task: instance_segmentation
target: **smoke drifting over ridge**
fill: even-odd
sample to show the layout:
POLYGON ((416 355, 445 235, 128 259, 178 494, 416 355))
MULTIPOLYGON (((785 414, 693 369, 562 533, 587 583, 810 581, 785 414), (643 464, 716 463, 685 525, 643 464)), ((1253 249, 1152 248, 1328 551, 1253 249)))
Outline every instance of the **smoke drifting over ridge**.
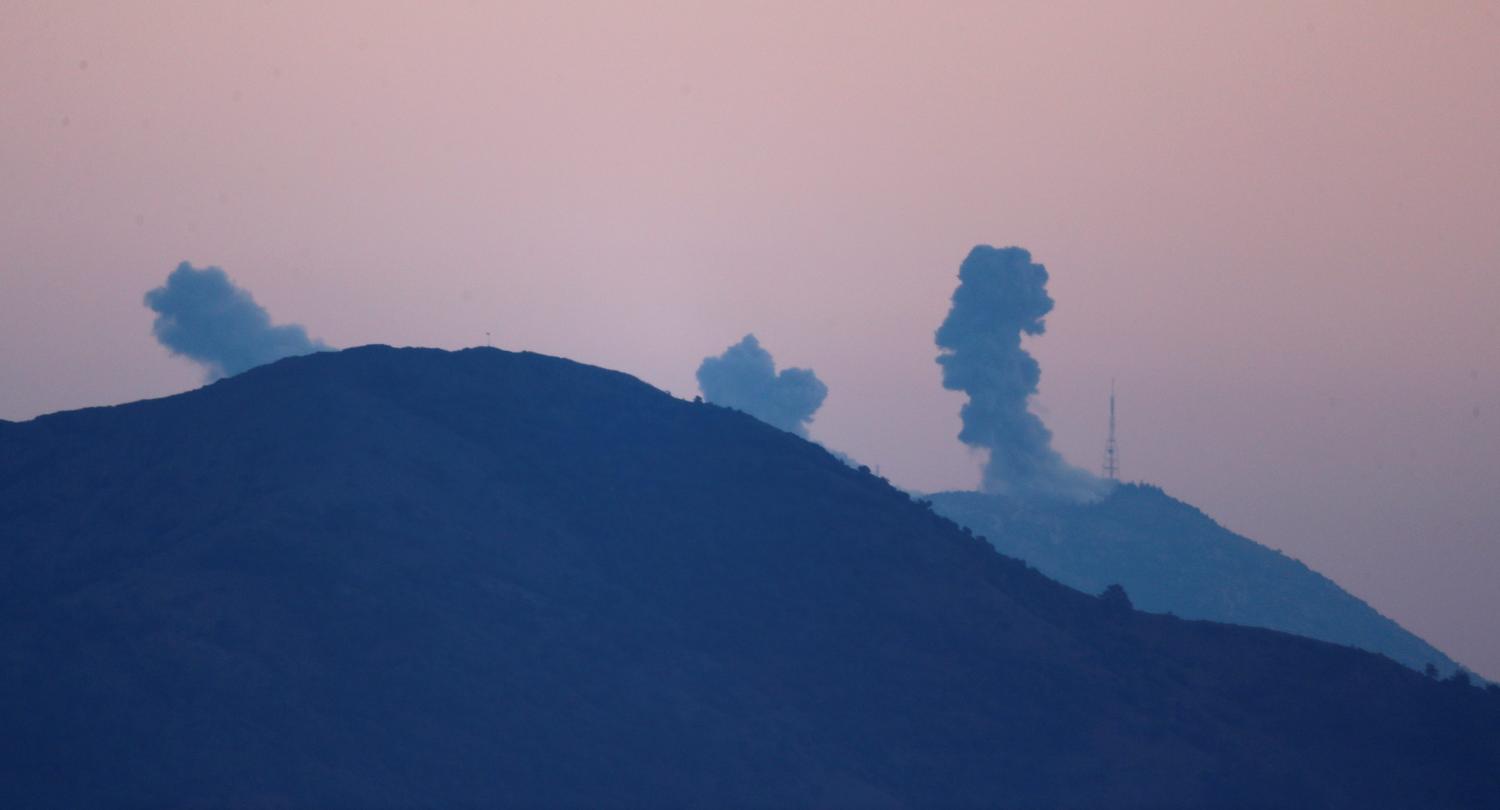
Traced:
POLYGON ((286 357, 326 350, 331 347, 309 338, 301 325, 273 325, 269 316, 248 291, 236 286, 222 269, 215 267, 195 268, 184 261, 169 275, 165 284, 146 293, 143 303, 158 314, 152 327, 155 338, 173 354, 187 357, 203 366, 208 381, 228 376, 286 357))
POLYGON ((949 314, 935 335, 945 388, 966 393, 969 399, 961 411, 963 426, 958 438, 968 445, 989 451, 982 482, 983 491, 1006 495, 1084 501, 1103 496, 1109 483, 1064 461, 1051 446, 1051 430, 1028 408, 1029 398, 1037 392, 1041 366, 1021 346, 1022 335, 1041 335, 1045 329, 1044 319, 1055 304, 1044 288, 1049 277, 1044 266, 1032 262, 1030 252, 1017 247, 997 248, 983 245, 975 247, 962 263, 949 314))
POLYGON ((705 358, 696 372, 700 391, 709 402, 739 409, 769 424, 802 437, 807 437, 807 425, 828 394, 826 385, 809 369, 791 368, 776 372, 772 355, 762 348, 754 335, 750 334, 718 356, 705 358))

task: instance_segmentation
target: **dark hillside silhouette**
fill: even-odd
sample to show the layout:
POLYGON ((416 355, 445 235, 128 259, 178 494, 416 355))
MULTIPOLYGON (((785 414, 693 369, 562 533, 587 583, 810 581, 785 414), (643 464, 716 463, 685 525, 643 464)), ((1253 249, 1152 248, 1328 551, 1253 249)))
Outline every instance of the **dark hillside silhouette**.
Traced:
POLYGON ((574 806, 1291 807, 1500 807, 1500 697, 1453 682, 1437 681, 1369 653, 1283 634, 1141 613, 1048 580, 873 476, 845 466, 819 447, 728 409, 677 400, 629 376, 530 353, 365 348, 285 359, 177 397, 47 416, 0 428, 0 806, 17 807, 146 806, 574 806))

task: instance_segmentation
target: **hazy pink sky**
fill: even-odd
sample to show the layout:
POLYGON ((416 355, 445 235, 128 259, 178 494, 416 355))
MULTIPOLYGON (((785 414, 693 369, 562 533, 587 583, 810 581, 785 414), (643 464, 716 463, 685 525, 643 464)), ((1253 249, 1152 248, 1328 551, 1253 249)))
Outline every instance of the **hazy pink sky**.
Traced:
POLYGON ((811 433, 917 490, 974 486, 978 464, 956 440, 960 395, 940 389, 932 333, 945 314, 959 262, 974 243, 1021 244, 1051 269, 1058 308, 1031 347, 1044 366, 1039 408, 1071 461, 1098 468, 1110 377, 1119 379, 1122 470, 1198 505, 1230 527, 1303 560, 1481 673, 1500 677, 1500 266, 1500 21, 1495 3, 787 3, 409 4, 0 2, 0 418, 170 394, 197 385, 199 371, 156 346, 141 297, 182 260, 222 266, 273 313, 340 347, 372 342, 458 347, 494 341, 626 370, 680 395, 693 394, 696 363, 753 330, 782 364, 813 367, 832 391, 811 433))

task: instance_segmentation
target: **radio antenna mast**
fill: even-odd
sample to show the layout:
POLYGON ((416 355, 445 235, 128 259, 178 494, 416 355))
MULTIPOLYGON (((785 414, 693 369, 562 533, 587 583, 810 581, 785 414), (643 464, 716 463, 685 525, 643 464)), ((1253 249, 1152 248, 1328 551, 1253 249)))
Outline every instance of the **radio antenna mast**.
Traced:
POLYGON ((1115 399, 1114 381, 1112 378, 1109 402, 1109 411, 1108 434, 1105 451, 1105 457, 1103 467, 1104 476, 1111 481, 1118 481, 1118 458, 1116 438, 1115 399))

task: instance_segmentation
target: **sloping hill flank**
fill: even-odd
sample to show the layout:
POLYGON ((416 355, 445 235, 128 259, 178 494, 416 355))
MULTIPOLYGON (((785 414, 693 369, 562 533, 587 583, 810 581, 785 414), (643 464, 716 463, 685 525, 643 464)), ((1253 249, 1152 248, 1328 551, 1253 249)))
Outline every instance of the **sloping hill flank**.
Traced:
POLYGON ((1430 663, 1446 676, 1458 667, 1449 657, 1301 562, 1227 530, 1200 511, 1149 485, 1120 485, 1104 500, 1094 504, 1025 503, 999 496, 970 492, 948 492, 930 496, 936 510, 990 540, 1001 553, 1022 559, 1046 575, 1084 592, 1097 593, 1116 582, 1126 589, 1136 607, 1148 611, 1274 629, 1382 653, 1419 671, 1430 663))
POLYGON ((534 354, 365 348, 285 360, 177 397, 47 416, 0 430, 0 806, 487 806, 1480 807, 1500 804, 1500 699, 1476 689, 1435 682, 1372 654, 1277 633, 1135 613, 1056 584, 813 445, 729 410, 679 401, 628 376, 534 354))

